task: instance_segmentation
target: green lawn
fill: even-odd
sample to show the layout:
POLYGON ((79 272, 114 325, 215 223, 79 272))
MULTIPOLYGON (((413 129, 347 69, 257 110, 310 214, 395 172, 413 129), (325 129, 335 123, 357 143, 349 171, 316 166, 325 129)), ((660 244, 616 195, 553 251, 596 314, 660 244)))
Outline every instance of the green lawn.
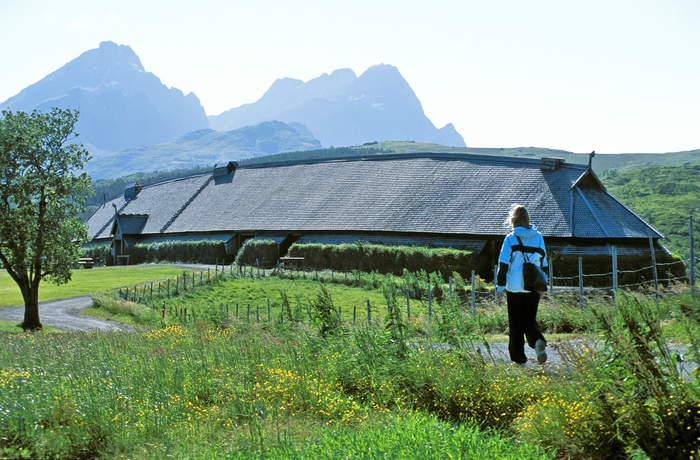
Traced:
MULTIPOLYGON (((132 286, 139 283, 164 279, 182 274, 184 269, 173 266, 165 265, 145 265, 143 266, 113 267, 105 267, 89 269, 80 269, 74 270, 72 279, 69 283, 58 286, 45 282, 41 283, 39 294, 40 301, 47 301, 90 294, 96 292, 114 289, 125 286, 132 286)), ((23 305, 23 300, 19 288, 5 270, 0 270, 0 307, 15 306, 23 305)))

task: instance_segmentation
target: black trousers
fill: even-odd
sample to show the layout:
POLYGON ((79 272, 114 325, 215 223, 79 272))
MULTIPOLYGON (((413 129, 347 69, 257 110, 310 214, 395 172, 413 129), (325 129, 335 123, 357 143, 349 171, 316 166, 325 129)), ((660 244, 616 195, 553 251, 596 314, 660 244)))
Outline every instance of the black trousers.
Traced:
POLYGON ((541 340, 546 341, 538 327, 536 319, 540 295, 536 293, 516 293, 506 292, 508 313, 509 329, 509 350, 510 358, 513 362, 521 364, 527 362, 527 358, 524 352, 524 339, 526 336, 528 345, 533 349, 537 340, 541 340))

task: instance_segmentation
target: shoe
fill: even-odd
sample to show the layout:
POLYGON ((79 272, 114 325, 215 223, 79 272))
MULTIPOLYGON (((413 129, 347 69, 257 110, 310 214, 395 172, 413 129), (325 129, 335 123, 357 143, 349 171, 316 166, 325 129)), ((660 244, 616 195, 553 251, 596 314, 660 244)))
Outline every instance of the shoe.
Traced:
POLYGON ((545 350, 546 346, 546 344, 542 339, 538 339, 535 344, 535 349, 537 357, 537 360, 539 364, 544 364, 547 360, 547 354, 545 350))

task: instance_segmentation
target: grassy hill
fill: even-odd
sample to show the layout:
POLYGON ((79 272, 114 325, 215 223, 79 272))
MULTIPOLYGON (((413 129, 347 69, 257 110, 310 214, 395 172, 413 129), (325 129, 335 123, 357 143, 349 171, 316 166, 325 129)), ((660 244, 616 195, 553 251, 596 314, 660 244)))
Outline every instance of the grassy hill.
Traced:
MULTIPOLYGON (((666 238, 663 243, 667 248, 684 260, 689 260, 689 216, 693 213, 698 217, 697 211, 700 207, 700 164, 676 166, 654 166, 641 169, 625 170, 609 170, 599 175, 607 190, 658 230, 662 232, 666 238)), ((696 220, 695 232, 699 231, 696 220)))

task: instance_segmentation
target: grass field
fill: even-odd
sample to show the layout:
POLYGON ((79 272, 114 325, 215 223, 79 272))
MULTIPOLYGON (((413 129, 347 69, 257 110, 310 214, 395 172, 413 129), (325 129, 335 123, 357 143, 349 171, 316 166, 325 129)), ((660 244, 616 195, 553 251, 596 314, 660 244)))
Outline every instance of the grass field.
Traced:
MULTIPOLYGON (((40 286, 39 296, 40 302, 80 296, 102 291, 115 289, 124 286, 132 286, 139 283, 164 279, 182 274, 184 269, 168 265, 146 265, 134 267, 102 267, 90 269, 78 269, 73 271, 72 279, 69 283, 58 286, 43 282, 40 286)), ((24 303, 19 288, 5 270, 0 270, 0 307, 15 306, 20 306, 24 303)))
MULTIPOLYGON (((197 318, 187 321, 170 314, 160 318, 161 299, 142 305, 101 292, 95 307, 118 319, 121 311, 151 328, 137 333, 0 334, 0 458, 232 458, 300 459, 585 458, 695 458, 700 444, 700 391, 696 367, 700 334, 700 297, 684 291, 665 292, 659 300, 639 294, 620 293, 616 306, 608 299, 590 299, 585 308, 571 307, 568 297, 547 299, 539 313, 546 335, 569 330, 595 339, 596 347, 559 345, 562 366, 513 366, 462 346, 468 341, 481 343, 484 334, 504 330, 505 308, 486 304, 474 311, 462 304, 436 303, 434 320, 427 322, 424 313, 409 320, 398 308, 389 313, 384 296, 394 296, 402 306, 401 281, 393 278, 366 286, 272 277, 259 279, 233 277, 195 288, 166 300, 177 309, 197 310, 197 318), (271 321, 221 316, 221 303, 266 303, 269 298, 278 311, 287 305, 292 316, 273 315, 271 321), (363 301, 373 298, 378 310, 371 327, 333 319, 334 307, 363 301), (685 344, 684 360, 668 352, 668 339, 685 344)), ((134 267, 111 273, 126 285, 134 285, 134 267)))

